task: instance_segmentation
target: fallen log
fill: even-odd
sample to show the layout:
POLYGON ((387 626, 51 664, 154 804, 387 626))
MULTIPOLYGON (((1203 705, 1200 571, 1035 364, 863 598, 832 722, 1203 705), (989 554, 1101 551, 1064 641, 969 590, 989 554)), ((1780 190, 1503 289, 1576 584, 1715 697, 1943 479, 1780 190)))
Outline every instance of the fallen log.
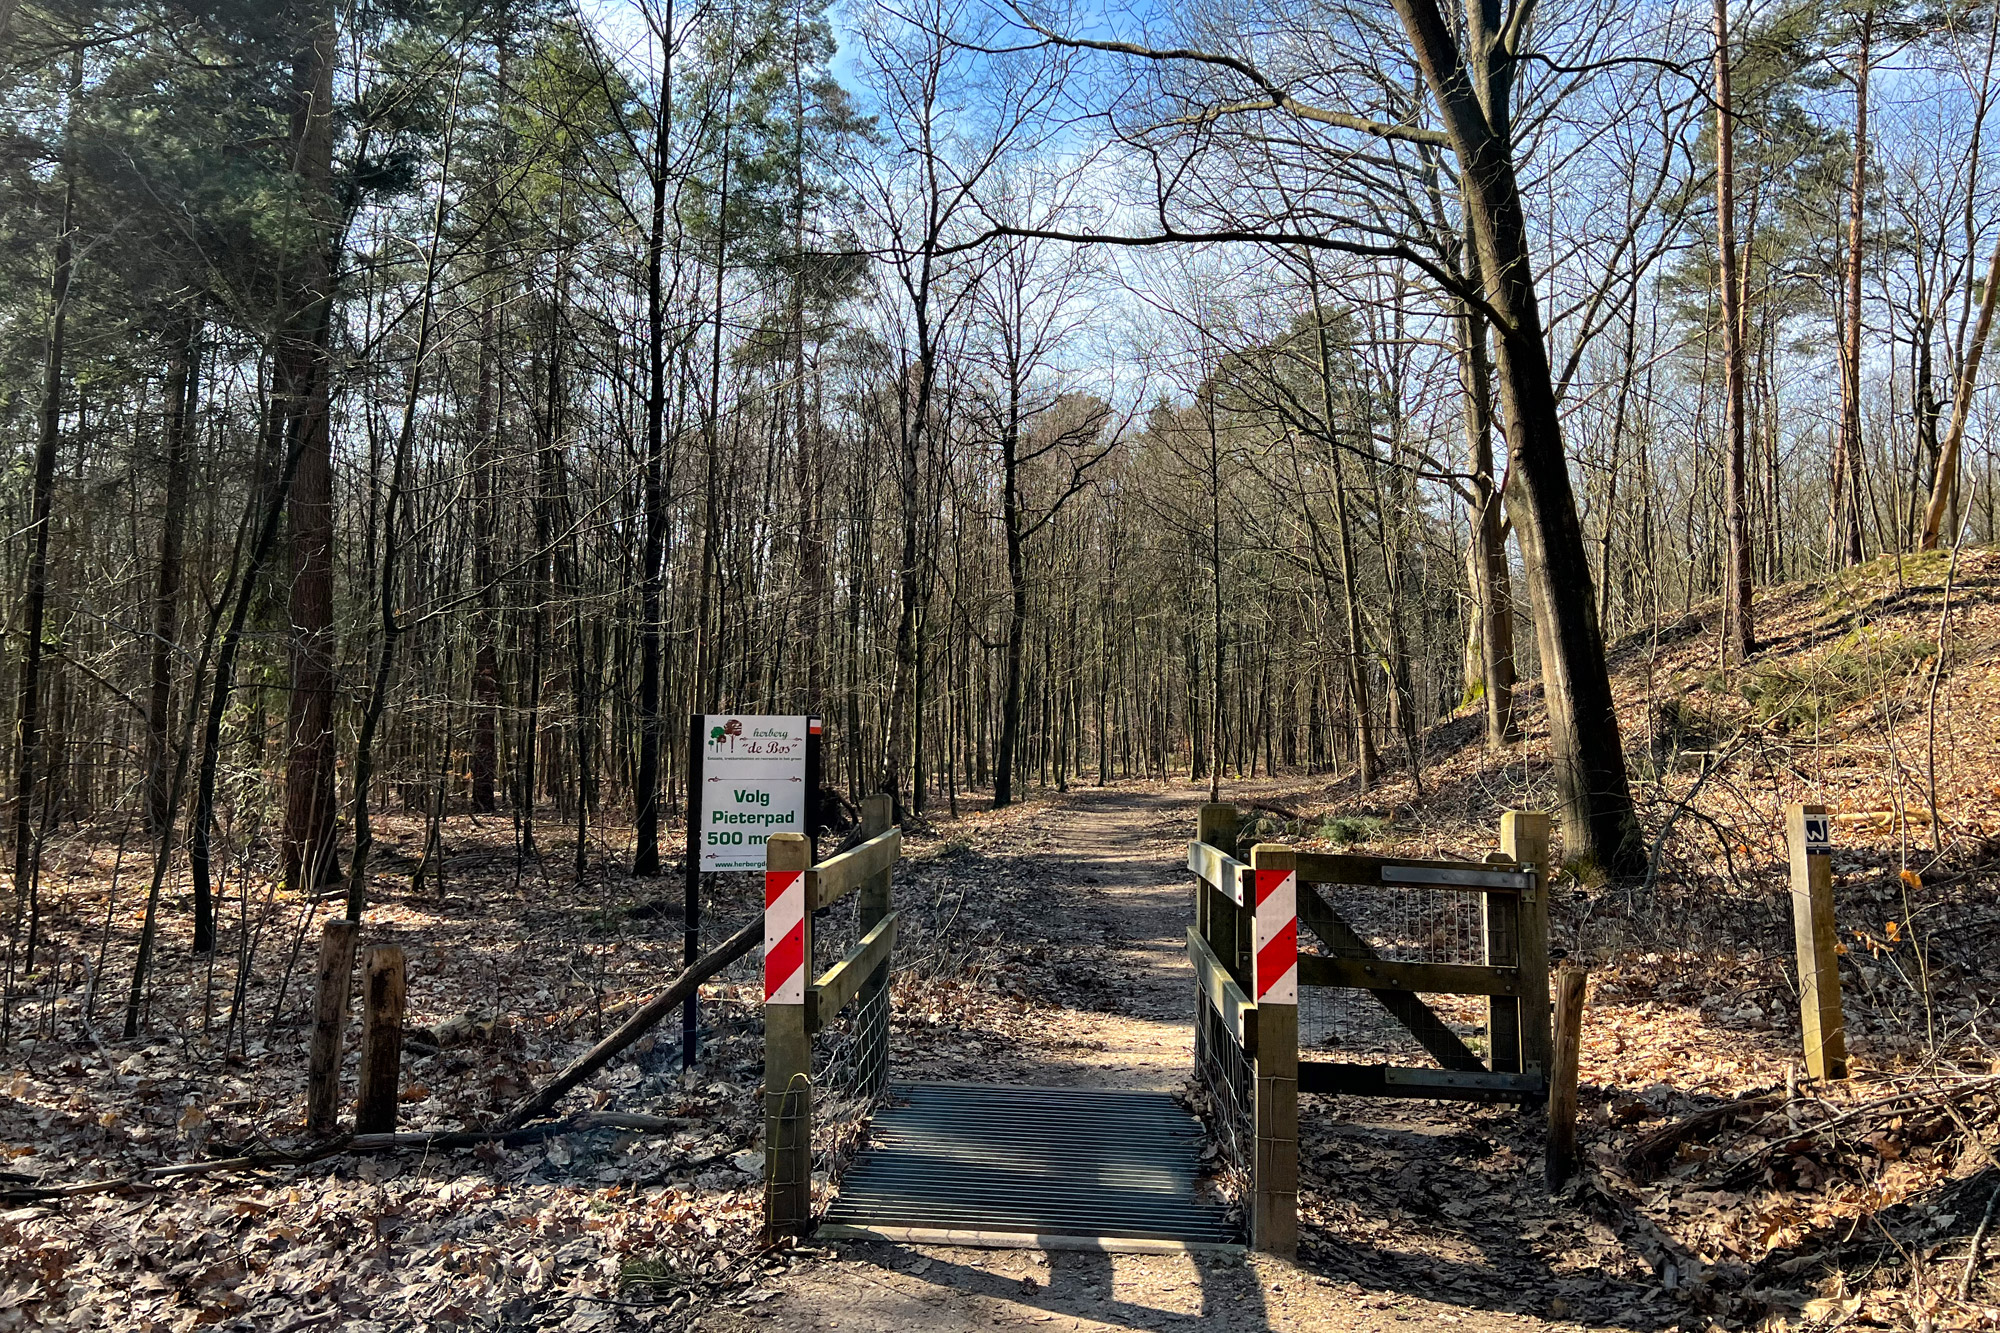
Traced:
POLYGON ((753 919, 721 945, 689 966, 664 990, 544 1086, 531 1093, 498 1121, 502 1130, 513 1130, 552 1110, 561 1098, 630 1046, 696 992, 701 985, 762 942, 763 920, 753 919))
POLYGON ((1703 1109, 1642 1136, 1625 1155, 1624 1164, 1627 1173, 1635 1179, 1646 1180, 1685 1144, 1720 1132, 1730 1121, 1744 1117, 1765 1115, 1781 1107, 1785 1101, 1784 1095, 1772 1093, 1751 1095, 1703 1109))
POLYGON ((163 1166, 108 1179, 60 1185, 11 1185, 0 1188, 0 1203, 18 1204, 53 1201, 127 1189, 157 1187, 177 1178, 305 1165, 338 1155, 398 1151, 449 1151, 497 1143, 515 1148, 570 1134, 604 1130, 644 1133, 668 1133, 687 1127, 687 1118, 593 1111, 562 1120, 509 1129, 350 1134, 292 1151, 274 1151, 163 1166))
POLYGON ((691 1122, 685 1117, 661 1117, 619 1112, 592 1112, 556 1121, 508 1129, 419 1132, 391 1132, 353 1135, 348 1142, 346 1151, 446 1151, 495 1143, 510 1147, 525 1146, 568 1134, 608 1129, 640 1133, 668 1133, 688 1126, 691 1122))

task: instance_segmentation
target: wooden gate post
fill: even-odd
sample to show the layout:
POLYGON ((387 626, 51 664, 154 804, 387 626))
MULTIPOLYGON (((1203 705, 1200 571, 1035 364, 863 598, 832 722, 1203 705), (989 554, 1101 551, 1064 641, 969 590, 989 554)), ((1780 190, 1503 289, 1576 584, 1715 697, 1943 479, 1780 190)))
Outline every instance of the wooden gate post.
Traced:
POLYGON ((810 842, 801 834, 773 834, 767 845, 765 932, 765 1202, 767 1239, 810 1234, 812 1226, 811 1041, 807 1002, 811 984, 813 891, 810 842))
MULTIPOLYGON (((892 909, 892 888, 893 868, 885 868, 858 888, 858 917, 856 938, 864 936, 884 919, 892 909)), ((872 839, 890 830, 893 813, 892 798, 886 794, 863 797, 861 812, 861 829, 864 839, 872 839)), ((864 1000, 876 994, 887 981, 890 962, 885 958, 859 993, 864 1000)))
POLYGON ((1825 805, 1793 803, 1787 806, 1786 820, 1805 1058, 1808 1074, 1815 1079, 1841 1079, 1847 1076, 1843 1014, 1837 960, 1837 938, 1831 884, 1831 824, 1825 805))
POLYGON ((367 950, 364 963, 363 1020, 355 1126, 356 1133, 388 1133, 394 1131, 398 1104, 406 993, 405 954, 400 946, 376 946, 367 950))
POLYGON ((307 1098, 307 1126, 313 1133, 331 1132, 337 1121, 343 1044, 359 928, 358 924, 343 919, 324 923, 316 976, 314 1025, 310 1045, 307 1098))
MULTIPOLYGON (((1213 951, 1232 968, 1236 967, 1234 936, 1234 903, 1223 900, 1218 892, 1204 881, 1197 880, 1196 904, 1196 928, 1213 951), (1225 913, 1229 928, 1224 929, 1225 913)), ((1204 804, 1199 808, 1196 839, 1233 857, 1236 852, 1237 809, 1233 804, 1204 804)), ((1248 978, 1238 975, 1239 985, 1248 978)))
POLYGON ((1513 861, 1534 867, 1535 883, 1514 902, 1499 894, 1487 894, 1487 961, 1498 964, 1507 960, 1494 955, 1504 949, 1511 954, 1522 986, 1519 1001, 1497 997, 1489 1001, 1490 1066, 1494 1070, 1547 1075, 1550 1070, 1551 1032, 1548 940, 1549 816, 1539 811, 1509 810, 1502 815, 1499 850, 1513 861))
POLYGON ((1297 892, 1296 853, 1291 847, 1260 843, 1252 852, 1254 906, 1251 915, 1252 1000, 1257 1004, 1257 1041, 1254 1055, 1252 1205, 1250 1211, 1252 1246, 1260 1251, 1289 1257, 1297 1253, 1298 1142, 1297 892))
POLYGON ((1577 1164, 1576 1140, 1581 1026, 1585 1007, 1587 972, 1581 967, 1568 963, 1557 973, 1556 1016, 1553 1058, 1549 1084, 1548 1127, 1545 1160, 1545 1185, 1551 1193, 1558 1192, 1575 1172, 1577 1164))

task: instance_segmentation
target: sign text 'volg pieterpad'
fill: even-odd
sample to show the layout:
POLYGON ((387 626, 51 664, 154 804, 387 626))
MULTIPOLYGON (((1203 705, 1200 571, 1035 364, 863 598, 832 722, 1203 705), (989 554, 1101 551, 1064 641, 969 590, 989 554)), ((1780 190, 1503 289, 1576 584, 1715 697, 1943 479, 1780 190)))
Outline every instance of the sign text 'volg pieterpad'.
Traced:
POLYGON ((808 718, 797 716, 709 715, 703 719, 702 769, 697 810, 701 871, 761 871, 766 867, 765 844, 773 833, 805 833, 808 718))

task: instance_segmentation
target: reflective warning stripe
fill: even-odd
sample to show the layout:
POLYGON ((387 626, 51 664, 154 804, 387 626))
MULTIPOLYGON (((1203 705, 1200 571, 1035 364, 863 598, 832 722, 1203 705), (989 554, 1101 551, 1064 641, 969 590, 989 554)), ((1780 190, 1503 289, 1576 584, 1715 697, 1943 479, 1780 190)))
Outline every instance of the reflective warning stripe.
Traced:
POLYGON ((1258 869, 1254 871, 1256 904, 1254 909, 1255 1001, 1261 1003, 1297 1005, 1297 963, 1296 876, 1294 871, 1258 869))
POLYGON ((804 921, 805 880, 803 872, 766 872, 766 901, 764 943, 766 1003, 803 1004, 805 996, 804 921))

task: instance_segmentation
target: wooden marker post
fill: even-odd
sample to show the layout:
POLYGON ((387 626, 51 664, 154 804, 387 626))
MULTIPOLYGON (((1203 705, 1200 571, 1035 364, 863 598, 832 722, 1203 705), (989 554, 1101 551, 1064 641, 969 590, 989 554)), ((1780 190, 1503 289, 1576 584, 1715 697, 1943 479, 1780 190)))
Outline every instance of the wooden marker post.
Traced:
POLYGON ((1555 991, 1554 1040, 1549 1088, 1545 1181, 1550 1193, 1558 1192, 1575 1172, 1577 1165, 1578 1078, 1580 1058, 1580 1033, 1585 1004, 1587 973, 1582 967, 1565 966, 1556 973, 1555 991))
POLYGON ((1550 1066, 1549 966, 1548 947, 1549 816, 1537 811, 1510 810, 1502 815, 1499 849, 1513 861, 1535 867, 1536 883, 1516 899, 1503 894, 1487 894, 1486 962, 1502 966, 1510 963, 1518 969, 1522 998, 1494 997, 1489 1002, 1490 1067, 1497 1072, 1548 1073, 1550 1066))
POLYGON ((772 834, 767 844, 765 931, 765 1190, 766 1238, 808 1235, 812 1227, 811 1042, 807 1003, 811 986, 813 886, 809 840, 801 834, 772 834))
POLYGON ((1252 1167, 1251 1238, 1254 1249, 1286 1257, 1297 1254, 1298 1145, 1298 978, 1296 853, 1290 846, 1259 844, 1251 855, 1255 907, 1252 913, 1252 997, 1257 1006, 1257 1045, 1253 1060, 1254 1157, 1252 1167))
POLYGON ((396 946, 379 946, 368 949, 364 960, 363 1012, 364 1020, 359 1071, 355 1126, 357 1133, 387 1133, 394 1132, 400 1086, 400 1056, 403 1038, 406 986, 404 949, 396 946))
POLYGON ((307 1128, 314 1133, 329 1133, 337 1122, 342 1051, 359 927, 355 922, 336 920, 324 924, 317 966, 314 1019, 310 1048, 307 1097, 307 1128))
POLYGON ((1848 1076, 1831 881, 1831 820, 1824 805, 1795 803, 1787 806, 1786 820, 1805 1059, 1808 1074, 1815 1079, 1840 1079, 1848 1076))

